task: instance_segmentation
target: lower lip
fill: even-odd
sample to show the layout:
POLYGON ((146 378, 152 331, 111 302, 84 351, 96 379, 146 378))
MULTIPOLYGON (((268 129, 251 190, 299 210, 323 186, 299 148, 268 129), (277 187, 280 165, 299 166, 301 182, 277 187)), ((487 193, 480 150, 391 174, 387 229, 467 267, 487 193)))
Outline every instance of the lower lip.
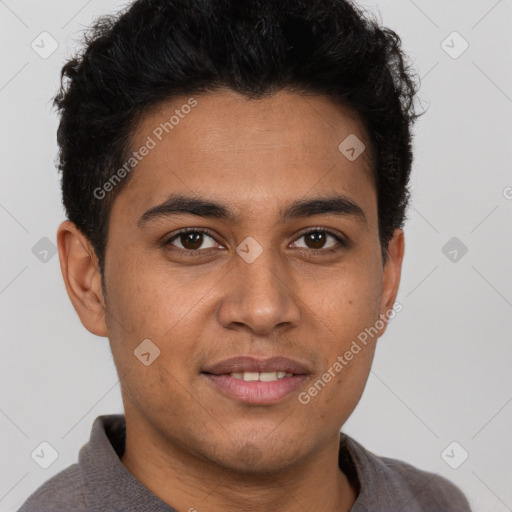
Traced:
POLYGON ((218 375, 203 373, 206 378, 225 394, 244 403, 260 405, 277 403, 299 388, 308 375, 295 375, 269 382, 257 381, 246 381, 242 379, 234 378, 226 374, 218 375))

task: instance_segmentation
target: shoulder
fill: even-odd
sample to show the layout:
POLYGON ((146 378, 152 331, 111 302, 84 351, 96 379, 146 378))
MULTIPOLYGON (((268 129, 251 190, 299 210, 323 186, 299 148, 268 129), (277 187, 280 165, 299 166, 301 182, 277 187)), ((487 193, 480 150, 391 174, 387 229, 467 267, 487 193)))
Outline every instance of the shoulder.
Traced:
POLYGON ((386 457, 379 457, 381 461, 398 482, 407 487, 416 502, 426 510, 444 510, 452 512, 471 512, 470 506, 466 497, 458 487, 446 478, 437 473, 428 472, 403 461, 386 457))
POLYGON ((78 512, 87 510, 83 494, 79 469, 78 464, 75 463, 55 475, 45 482, 30 495, 17 512, 68 512, 71 510, 78 512))
POLYGON ((417 512, 472 512, 469 503, 465 495, 457 486, 441 475, 420 469, 404 461, 377 455, 365 448, 353 439, 343 434, 344 441, 355 467, 361 488, 356 504, 372 510, 382 506, 386 510, 400 509, 417 512))

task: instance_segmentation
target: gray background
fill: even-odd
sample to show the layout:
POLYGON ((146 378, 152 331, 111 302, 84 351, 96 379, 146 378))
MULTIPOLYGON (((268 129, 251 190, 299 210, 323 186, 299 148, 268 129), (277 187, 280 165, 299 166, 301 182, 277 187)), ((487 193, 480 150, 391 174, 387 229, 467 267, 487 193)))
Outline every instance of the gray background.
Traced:
MULTIPOLYGON (((421 99, 430 109, 417 124, 412 185, 413 198, 406 229, 406 253, 399 299, 403 307, 379 342, 375 362, 364 396, 344 430, 377 454, 401 459, 449 478, 467 494, 475 511, 512 511, 512 380, 511 376, 512 278, 512 175, 511 171, 512 59, 511 42, 512 0, 381 0, 361 2, 399 34, 422 81, 421 99), (470 47, 459 56, 465 41, 470 47)), ((0 140, 2 260, 0 279, 1 346, 0 445, 0 512, 13 511, 44 481, 77 460, 78 450, 88 439, 93 420, 100 414, 122 412, 119 384, 106 338, 95 337, 83 328, 64 290, 57 255, 51 252, 58 224, 64 218, 55 163, 57 119, 48 102, 56 91, 62 62, 74 49, 81 32, 98 15, 114 11, 123 4, 110 0, 26 1, 0 0, 0 41, 2 56, 0 71, 0 140), (45 470, 30 455, 45 440, 58 451, 58 458, 45 470), (41 46, 40 32, 49 32, 60 46, 46 59, 31 48, 32 40, 41 46)), ((43 48, 51 49, 49 38, 43 48)))

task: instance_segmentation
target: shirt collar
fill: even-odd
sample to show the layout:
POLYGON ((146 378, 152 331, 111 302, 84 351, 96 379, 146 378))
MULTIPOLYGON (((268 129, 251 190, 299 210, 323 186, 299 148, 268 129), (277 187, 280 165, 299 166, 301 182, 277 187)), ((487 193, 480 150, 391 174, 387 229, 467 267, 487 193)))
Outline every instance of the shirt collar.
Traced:
MULTIPOLYGON (((123 464, 120 459, 124 452, 126 431, 125 416, 121 414, 97 416, 93 424, 89 442, 80 449, 79 462, 85 499, 90 510, 96 511, 113 510, 127 512, 137 512, 141 510, 149 512, 178 512, 161 500, 142 484, 123 464)), ((387 468, 381 459, 367 450, 352 438, 342 432, 340 436, 339 467, 346 475, 358 494, 351 511, 366 510, 365 503, 372 503, 375 496, 379 496, 382 502, 393 502, 393 488, 384 476, 387 472, 387 468)), ((412 493, 409 499, 414 500, 412 493)), ((403 488, 399 491, 404 492, 403 488)))
POLYGON ((90 441, 80 449, 79 464, 83 485, 84 496, 89 509, 96 512, 108 510, 127 512, 177 512, 146 488, 123 464, 120 459, 124 451, 125 429, 125 416, 119 415, 105 415, 97 417, 92 425, 90 441))

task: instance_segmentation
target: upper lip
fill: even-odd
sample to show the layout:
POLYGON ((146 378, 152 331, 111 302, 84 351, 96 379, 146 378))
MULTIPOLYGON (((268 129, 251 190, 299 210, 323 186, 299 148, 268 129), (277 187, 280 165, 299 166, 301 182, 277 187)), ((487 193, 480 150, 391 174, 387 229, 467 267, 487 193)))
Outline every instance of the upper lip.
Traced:
POLYGON ((283 371, 287 373, 300 374, 305 374, 309 373, 305 365, 297 361, 284 357, 275 357, 264 359, 260 359, 249 356, 239 356, 220 361, 203 369, 203 373, 218 374, 228 374, 236 372, 272 372, 283 371))

